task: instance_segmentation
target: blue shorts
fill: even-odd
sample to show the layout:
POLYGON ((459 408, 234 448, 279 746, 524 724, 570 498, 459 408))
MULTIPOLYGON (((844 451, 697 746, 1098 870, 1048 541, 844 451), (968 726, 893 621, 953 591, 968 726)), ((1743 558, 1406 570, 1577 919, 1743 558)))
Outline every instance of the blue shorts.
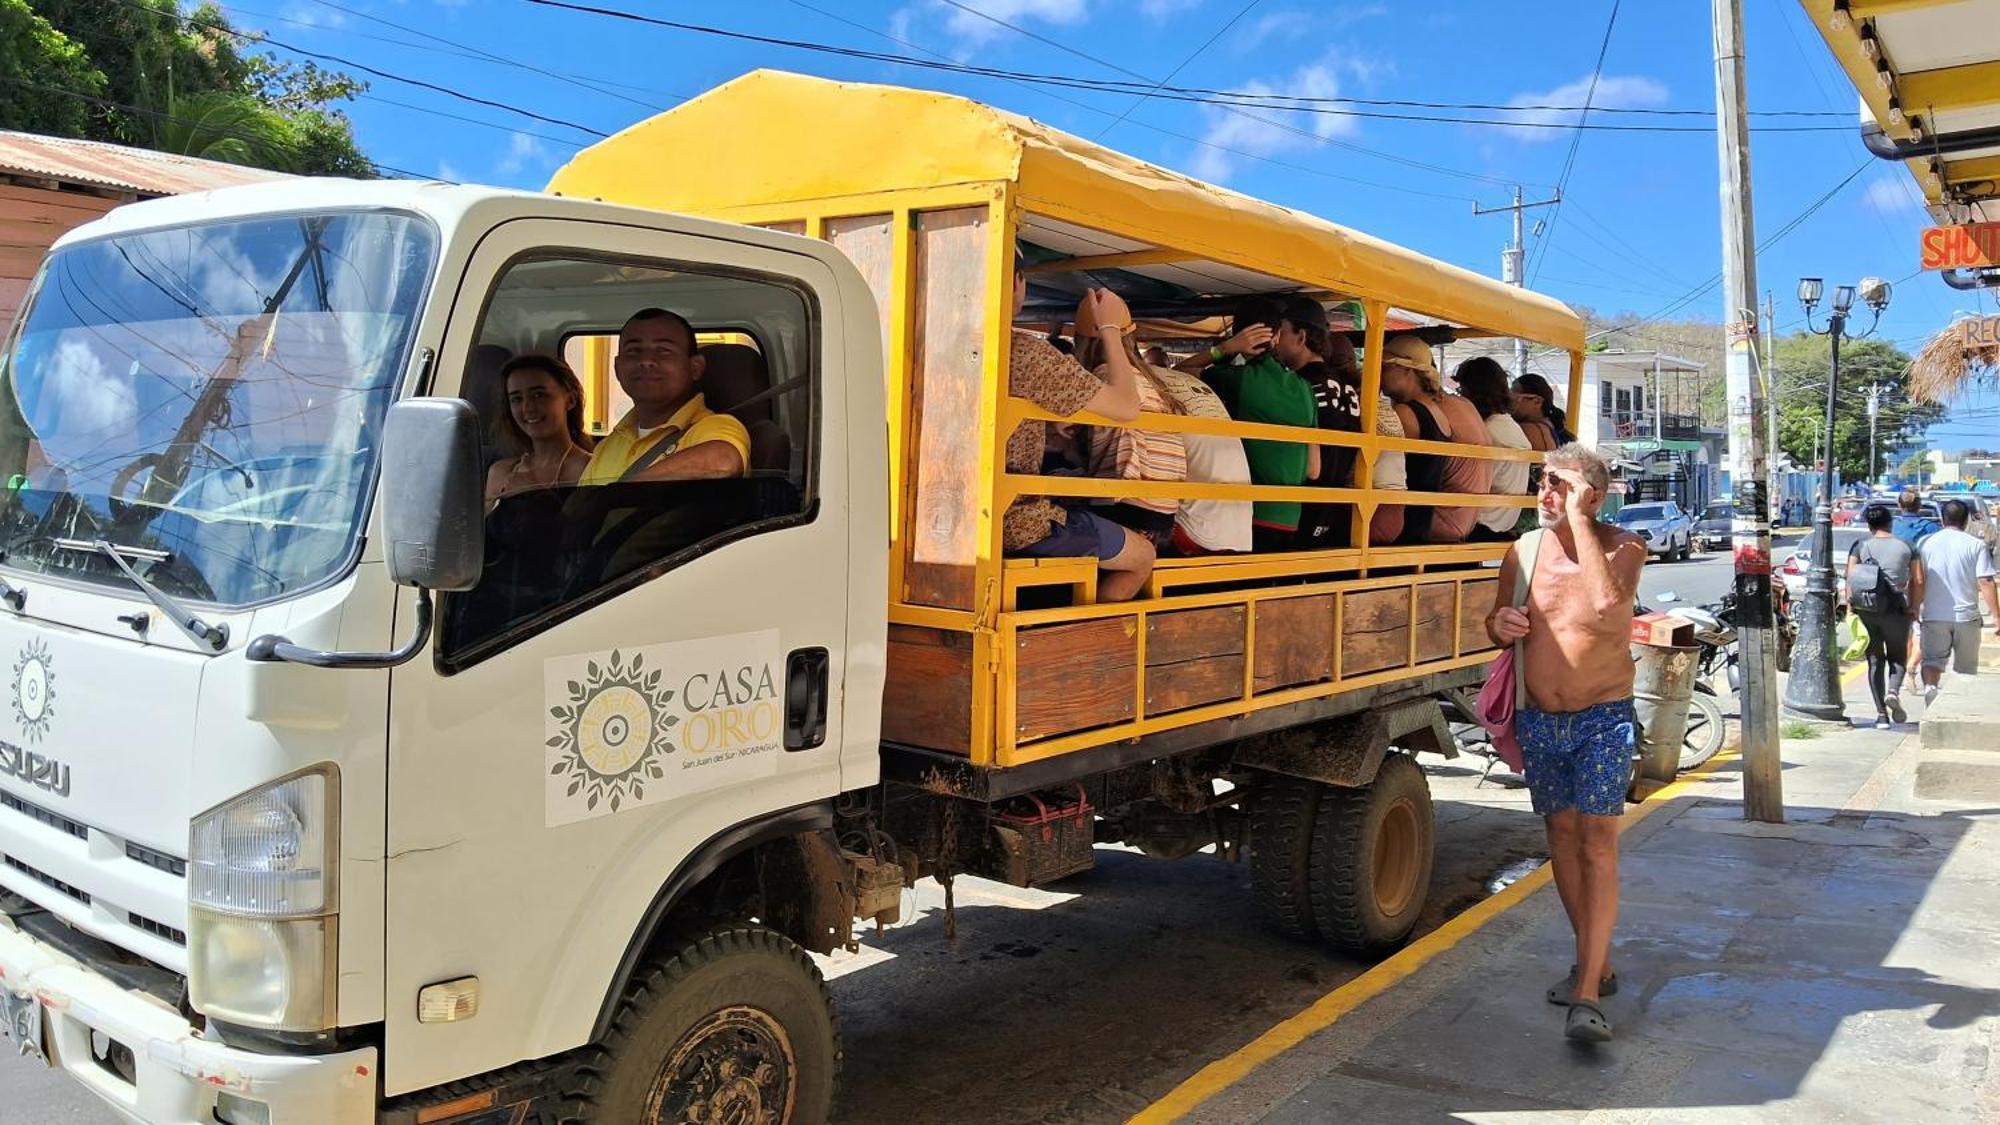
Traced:
POLYGON ((1631 776, 1636 730, 1633 701, 1624 699, 1599 704, 1578 712, 1543 712, 1529 705, 1515 714, 1515 733, 1522 748, 1526 778, 1535 814, 1545 816, 1572 808, 1585 815, 1620 816, 1624 811, 1631 776))
POLYGON ((1116 557, 1124 548, 1126 531, 1122 526, 1081 506, 1063 505, 1066 523, 1052 525, 1049 536, 1015 552, 1018 556, 1044 558, 1091 557, 1107 562, 1116 557))

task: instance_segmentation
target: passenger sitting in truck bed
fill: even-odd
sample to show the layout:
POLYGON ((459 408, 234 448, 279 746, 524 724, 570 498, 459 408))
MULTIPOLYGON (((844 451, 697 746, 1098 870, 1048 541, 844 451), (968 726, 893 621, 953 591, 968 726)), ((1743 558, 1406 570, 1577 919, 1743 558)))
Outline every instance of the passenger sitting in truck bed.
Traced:
MULTIPOLYGON (((1189 557, 1221 553, 1241 553, 1253 550, 1252 502, 1245 500, 1184 500, 1179 506, 1173 540, 1175 554, 1189 557)), ((1230 435, 1183 434, 1188 462, 1187 480, 1195 482, 1235 484, 1253 483, 1242 440, 1230 435)), ((1212 389, 1191 373, 1156 365, 1151 370, 1185 415, 1227 421, 1231 419, 1226 407, 1212 389)))
MULTIPOLYGON (((1197 365, 1208 360, 1201 376, 1220 396, 1233 417, 1240 421, 1304 427, 1316 427, 1318 416, 1310 386, 1270 351, 1282 319, 1278 303, 1268 297, 1252 296, 1239 302, 1232 320, 1233 335, 1205 355, 1198 354, 1183 363, 1197 365)), ((1319 446, 1254 438, 1243 440, 1254 482, 1264 485, 1300 486, 1318 472, 1319 446)), ((1295 547, 1301 511, 1298 501, 1258 500, 1252 509, 1256 550, 1287 550, 1295 547)))
MULTIPOLYGON (((1361 432, 1360 375, 1350 339, 1331 333, 1324 308, 1314 299, 1294 295, 1283 302, 1283 322, 1273 344, 1279 358, 1304 379, 1313 391, 1319 428, 1352 433, 1361 432)), ((1352 542, 1352 505, 1344 503, 1318 503, 1303 505, 1297 546, 1301 549, 1347 548, 1352 542)), ((1353 447, 1319 446, 1319 466, 1309 483, 1331 488, 1351 488, 1358 451, 1353 447)))
MULTIPOLYGON (((1084 299, 1097 304, 1093 310, 1105 355, 1106 378, 1100 379, 1036 333, 1017 329, 1011 333, 1008 392, 1065 418, 1087 410, 1115 421, 1130 421, 1139 415, 1138 373, 1126 356, 1117 319, 1104 303, 1108 294, 1093 288, 1084 299)), ((1100 570, 1099 601, 1124 601, 1136 594, 1151 572, 1156 553, 1149 540, 1090 510, 1087 504, 1024 496, 1017 498, 1003 515, 1003 546, 1006 553, 1031 557, 1095 557, 1100 570)), ((1047 444, 1047 423, 1033 419, 1019 424, 1006 441, 1005 464, 1010 474, 1038 474, 1047 444)), ((1026 298, 1026 276, 1016 261, 1013 313, 1018 316, 1026 298)))
MULTIPOLYGON (((1104 290, 1101 301, 1083 300, 1076 309, 1077 361, 1103 378, 1109 375, 1106 357, 1110 350, 1119 349, 1138 374, 1136 385, 1143 413, 1181 414, 1178 405, 1141 357, 1133 333, 1135 327, 1127 305, 1117 294, 1104 290), (1100 335, 1095 304, 1101 306, 1120 335, 1113 343, 1100 335)), ((1179 482, 1187 480, 1187 454, 1183 435, 1142 429, 1098 426, 1089 428, 1085 462, 1090 476, 1135 481, 1179 482)), ((1170 549, 1180 503, 1176 498, 1131 498, 1096 502, 1091 510, 1147 537, 1160 554, 1170 549)))
MULTIPOLYGON (((1394 398, 1406 431, 1422 440, 1488 445, 1484 423, 1473 406, 1458 396, 1446 396, 1428 344, 1416 336, 1404 335, 1387 341, 1383 363, 1383 388, 1394 398)), ((1407 459, 1410 490, 1486 494, 1492 473, 1484 460, 1446 455, 1409 453, 1407 459)), ((1464 542, 1480 510, 1472 507, 1410 505, 1406 510, 1402 542, 1409 544, 1464 542)))
POLYGON ((680 315, 661 308, 644 308, 633 315, 620 330, 614 367, 616 378, 634 405, 594 450, 579 483, 593 485, 635 480, 658 481, 742 477, 750 464, 750 442, 747 430, 736 418, 708 410, 699 386, 705 362, 696 350, 695 333, 690 323, 680 315))
MULTIPOLYGON (((1505 370, 1492 357, 1478 356, 1462 362, 1452 376, 1460 395, 1483 415, 1491 445, 1524 450, 1532 448, 1529 439, 1510 412, 1512 396, 1505 370)), ((1482 509, 1468 538, 1474 541, 1512 540, 1533 518, 1531 508, 1512 506, 1495 506, 1482 509)), ((1490 495, 1527 496, 1531 465, 1522 461, 1488 461, 1491 471, 1490 495)))

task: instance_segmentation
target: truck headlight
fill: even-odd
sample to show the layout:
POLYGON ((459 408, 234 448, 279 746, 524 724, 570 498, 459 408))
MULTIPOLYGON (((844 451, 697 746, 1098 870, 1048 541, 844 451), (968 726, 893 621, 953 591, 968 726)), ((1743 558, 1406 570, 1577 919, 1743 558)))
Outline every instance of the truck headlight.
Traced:
POLYGON ((189 958, 191 1002, 210 1018, 257 1028, 313 1032, 333 1026, 336 976, 338 773, 327 765, 293 775, 234 798, 196 817, 192 823, 188 877, 190 900, 189 958))

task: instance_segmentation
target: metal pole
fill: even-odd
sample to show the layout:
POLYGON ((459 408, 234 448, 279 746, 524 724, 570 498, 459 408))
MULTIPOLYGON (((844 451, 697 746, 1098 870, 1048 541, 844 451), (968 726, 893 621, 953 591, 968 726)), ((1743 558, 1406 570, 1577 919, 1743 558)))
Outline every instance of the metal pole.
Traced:
POLYGON ((1846 719, 1838 673, 1835 628, 1837 591, 1832 548, 1832 520, 1836 458, 1835 409, 1839 387, 1840 345, 1847 317, 1836 309, 1832 314, 1829 327, 1830 363, 1824 423, 1825 468, 1820 480, 1819 503, 1815 510, 1813 552, 1804 596, 1798 606, 1798 636, 1784 702, 1787 709, 1815 719, 1844 723, 1846 719))
POLYGON ((1766 406, 1755 372, 1759 335, 1755 297, 1754 233, 1743 62, 1741 0, 1712 0, 1722 228, 1729 440, 1732 456, 1741 478, 1733 490, 1732 540, 1743 674, 1740 694, 1745 818, 1775 824, 1784 820, 1776 676, 1776 636, 1773 613, 1767 463, 1759 414, 1766 406))
MULTIPOLYGON (((1526 209, 1553 205, 1561 201, 1560 193, 1547 200, 1531 203, 1523 202, 1522 188, 1515 186, 1513 194, 1513 203, 1498 207, 1484 208, 1475 203, 1473 211, 1475 216, 1507 211, 1512 211, 1512 243, 1503 250, 1502 279, 1504 283, 1518 287, 1525 287, 1523 214, 1526 209)), ((1515 373, 1517 377, 1526 373, 1528 358, 1528 342, 1517 337, 1514 341, 1515 373)))
POLYGON ((1881 385, 1872 382, 1868 388, 1868 407, 1870 440, 1868 465, 1865 483, 1872 489, 1877 478, 1877 423, 1881 385))
MULTIPOLYGON (((1768 408, 1765 412, 1766 424, 1766 447, 1769 463, 1774 466, 1783 458, 1778 436, 1777 383, 1778 372, 1775 360, 1775 331, 1770 327, 1775 325, 1774 302, 1771 293, 1767 290, 1765 295, 1763 323, 1768 327, 1763 336, 1763 368, 1759 382, 1768 408)), ((1786 499, 1783 494, 1777 497, 1782 504, 1786 499)))

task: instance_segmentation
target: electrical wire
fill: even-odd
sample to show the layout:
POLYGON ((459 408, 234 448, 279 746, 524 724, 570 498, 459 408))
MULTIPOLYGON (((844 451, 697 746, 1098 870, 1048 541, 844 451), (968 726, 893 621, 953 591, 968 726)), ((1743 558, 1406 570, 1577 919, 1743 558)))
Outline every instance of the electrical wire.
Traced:
MULTIPOLYGON (((1130 83, 1053 74, 1023 72, 843 47, 725 29, 566 0, 524 0, 529 4, 734 40, 875 62, 981 77, 1030 82, 1093 92, 1125 92, 1130 83)), ((1331 108, 1321 105, 1278 105, 1263 96, 1226 91, 1204 91, 1163 86, 1151 95, 1155 99, 1242 108, 1287 109, 1293 112, 1343 117, 1545 130, 1583 129, 1593 131, 1707 135, 1713 132, 1709 126, 1589 124, 1433 116, 1331 108)), ((1786 133, 1852 132, 1852 125, 1761 126, 1752 131, 1786 133)))
POLYGON ((381 69, 336 55, 301 48, 265 35, 252 35, 196 16, 186 16, 149 6, 136 0, 115 0, 120 4, 156 16, 173 20, 187 27, 227 36, 250 45, 275 47, 300 56, 351 68, 376 77, 443 94, 455 99, 578 131, 599 138, 608 137, 608 133, 573 121, 542 114, 503 102, 471 95, 443 85, 381 69))
POLYGON ((1554 236, 1554 229, 1562 211, 1562 198, 1574 168, 1597 87, 1601 79, 1604 64, 1621 5, 1621 0, 1613 0, 1610 13, 1575 128, 1556 187, 1555 198, 1544 232, 1538 241, 1538 249, 1529 272, 1528 285, 1532 285, 1546 259, 1546 251, 1554 236))
MULTIPOLYGON (((1166 86, 1257 6, 1260 0, 1249 0, 1232 17, 1185 57, 1161 80, 1134 100, 1110 122, 1091 138, 1100 141, 1112 130, 1129 118, 1132 113, 1166 86)), ((1255 120, 1259 119, 1239 109, 1230 111, 1255 120)), ((958 0, 947 0, 949 4, 958 0)))
MULTIPOLYGON (((217 135, 259 144, 270 144, 271 138, 207 123, 161 111, 148 109, 131 104, 29 80, 0 75, 0 83, 80 100, 94 105, 204 129, 217 135)), ((435 177, 371 160, 369 162, 375 170, 389 172, 404 178, 420 180, 431 180, 435 177)))

